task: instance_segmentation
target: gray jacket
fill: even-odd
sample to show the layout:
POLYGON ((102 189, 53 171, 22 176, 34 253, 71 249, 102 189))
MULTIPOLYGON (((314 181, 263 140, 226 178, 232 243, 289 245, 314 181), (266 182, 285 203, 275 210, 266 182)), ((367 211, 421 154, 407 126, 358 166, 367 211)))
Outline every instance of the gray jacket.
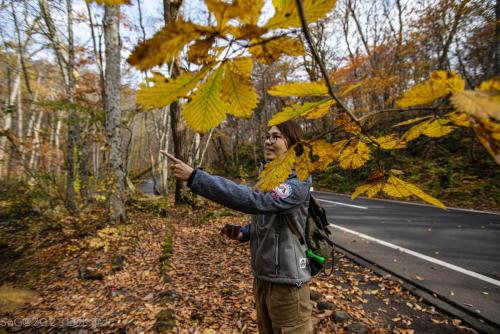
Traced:
POLYGON ((264 280, 279 283, 294 284, 299 286, 311 279, 309 264, 305 254, 306 246, 301 244, 290 228, 290 223, 295 226, 294 230, 304 234, 310 194, 311 178, 305 181, 299 180, 294 171, 286 181, 271 191, 264 193, 245 185, 239 185, 225 178, 211 175, 198 169, 188 184, 193 192, 232 209, 253 215, 250 228, 250 235, 252 262, 252 270, 255 277, 264 280))

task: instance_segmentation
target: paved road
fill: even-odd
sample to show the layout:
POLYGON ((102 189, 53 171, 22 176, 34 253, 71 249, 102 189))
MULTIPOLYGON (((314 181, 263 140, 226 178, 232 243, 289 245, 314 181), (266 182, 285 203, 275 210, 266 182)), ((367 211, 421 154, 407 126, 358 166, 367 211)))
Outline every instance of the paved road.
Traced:
POLYGON ((398 202, 359 198, 353 201, 348 196, 323 192, 315 192, 326 211, 334 232, 334 241, 345 248, 364 257, 372 262, 388 269, 462 305, 500 325, 500 216, 495 214, 451 209, 445 211, 435 207, 398 202))

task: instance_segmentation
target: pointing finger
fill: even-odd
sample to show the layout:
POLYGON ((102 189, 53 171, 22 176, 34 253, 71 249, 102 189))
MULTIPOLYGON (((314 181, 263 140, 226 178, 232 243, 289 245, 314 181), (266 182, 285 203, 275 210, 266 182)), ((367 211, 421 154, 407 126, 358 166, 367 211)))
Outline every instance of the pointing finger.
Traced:
POLYGON ((174 162, 180 162, 180 160, 176 158, 174 158, 176 157, 163 150, 160 150, 160 153, 167 157, 169 159, 174 162))

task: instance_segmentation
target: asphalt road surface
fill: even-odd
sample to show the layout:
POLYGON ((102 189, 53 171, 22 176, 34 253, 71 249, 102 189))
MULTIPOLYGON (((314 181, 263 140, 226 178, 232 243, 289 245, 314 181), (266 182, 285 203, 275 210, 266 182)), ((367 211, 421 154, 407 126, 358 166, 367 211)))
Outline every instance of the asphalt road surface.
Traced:
POLYGON ((500 325, 500 215, 475 211, 452 209, 444 210, 431 206, 392 201, 358 198, 353 201, 349 196, 323 192, 313 192, 326 210, 334 234, 333 238, 336 243, 350 251, 372 262, 449 299, 492 322, 500 325))

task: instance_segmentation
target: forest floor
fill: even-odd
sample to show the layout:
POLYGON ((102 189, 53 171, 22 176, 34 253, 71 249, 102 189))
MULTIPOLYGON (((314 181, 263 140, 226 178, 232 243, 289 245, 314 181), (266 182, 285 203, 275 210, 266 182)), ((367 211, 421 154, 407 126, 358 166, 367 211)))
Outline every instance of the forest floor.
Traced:
MULTIPOLYGON (((252 279, 248 244, 240 244, 222 236, 219 231, 225 223, 245 224, 249 217, 204 201, 195 211, 188 207, 173 207, 172 203, 153 197, 136 198, 129 208, 129 224, 105 226, 102 212, 88 212, 79 216, 63 217, 49 229, 36 228, 40 222, 32 220, 0 225, 0 259, 3 264, 0 268, 0 332, 144 333, 154 332, 179 333, 257 333, 257 326, 252 293, 252 279)), ((403 334, 422 333, 476 333, 462 324, 460 320, 451 318, 410 294, 398 283, 386 277, 381 277, 338 254, 334 273, 327 277, 320 276, 313 279, 311 287, 314 306, 313 320, 316 333, 397 333, 403 334)))

